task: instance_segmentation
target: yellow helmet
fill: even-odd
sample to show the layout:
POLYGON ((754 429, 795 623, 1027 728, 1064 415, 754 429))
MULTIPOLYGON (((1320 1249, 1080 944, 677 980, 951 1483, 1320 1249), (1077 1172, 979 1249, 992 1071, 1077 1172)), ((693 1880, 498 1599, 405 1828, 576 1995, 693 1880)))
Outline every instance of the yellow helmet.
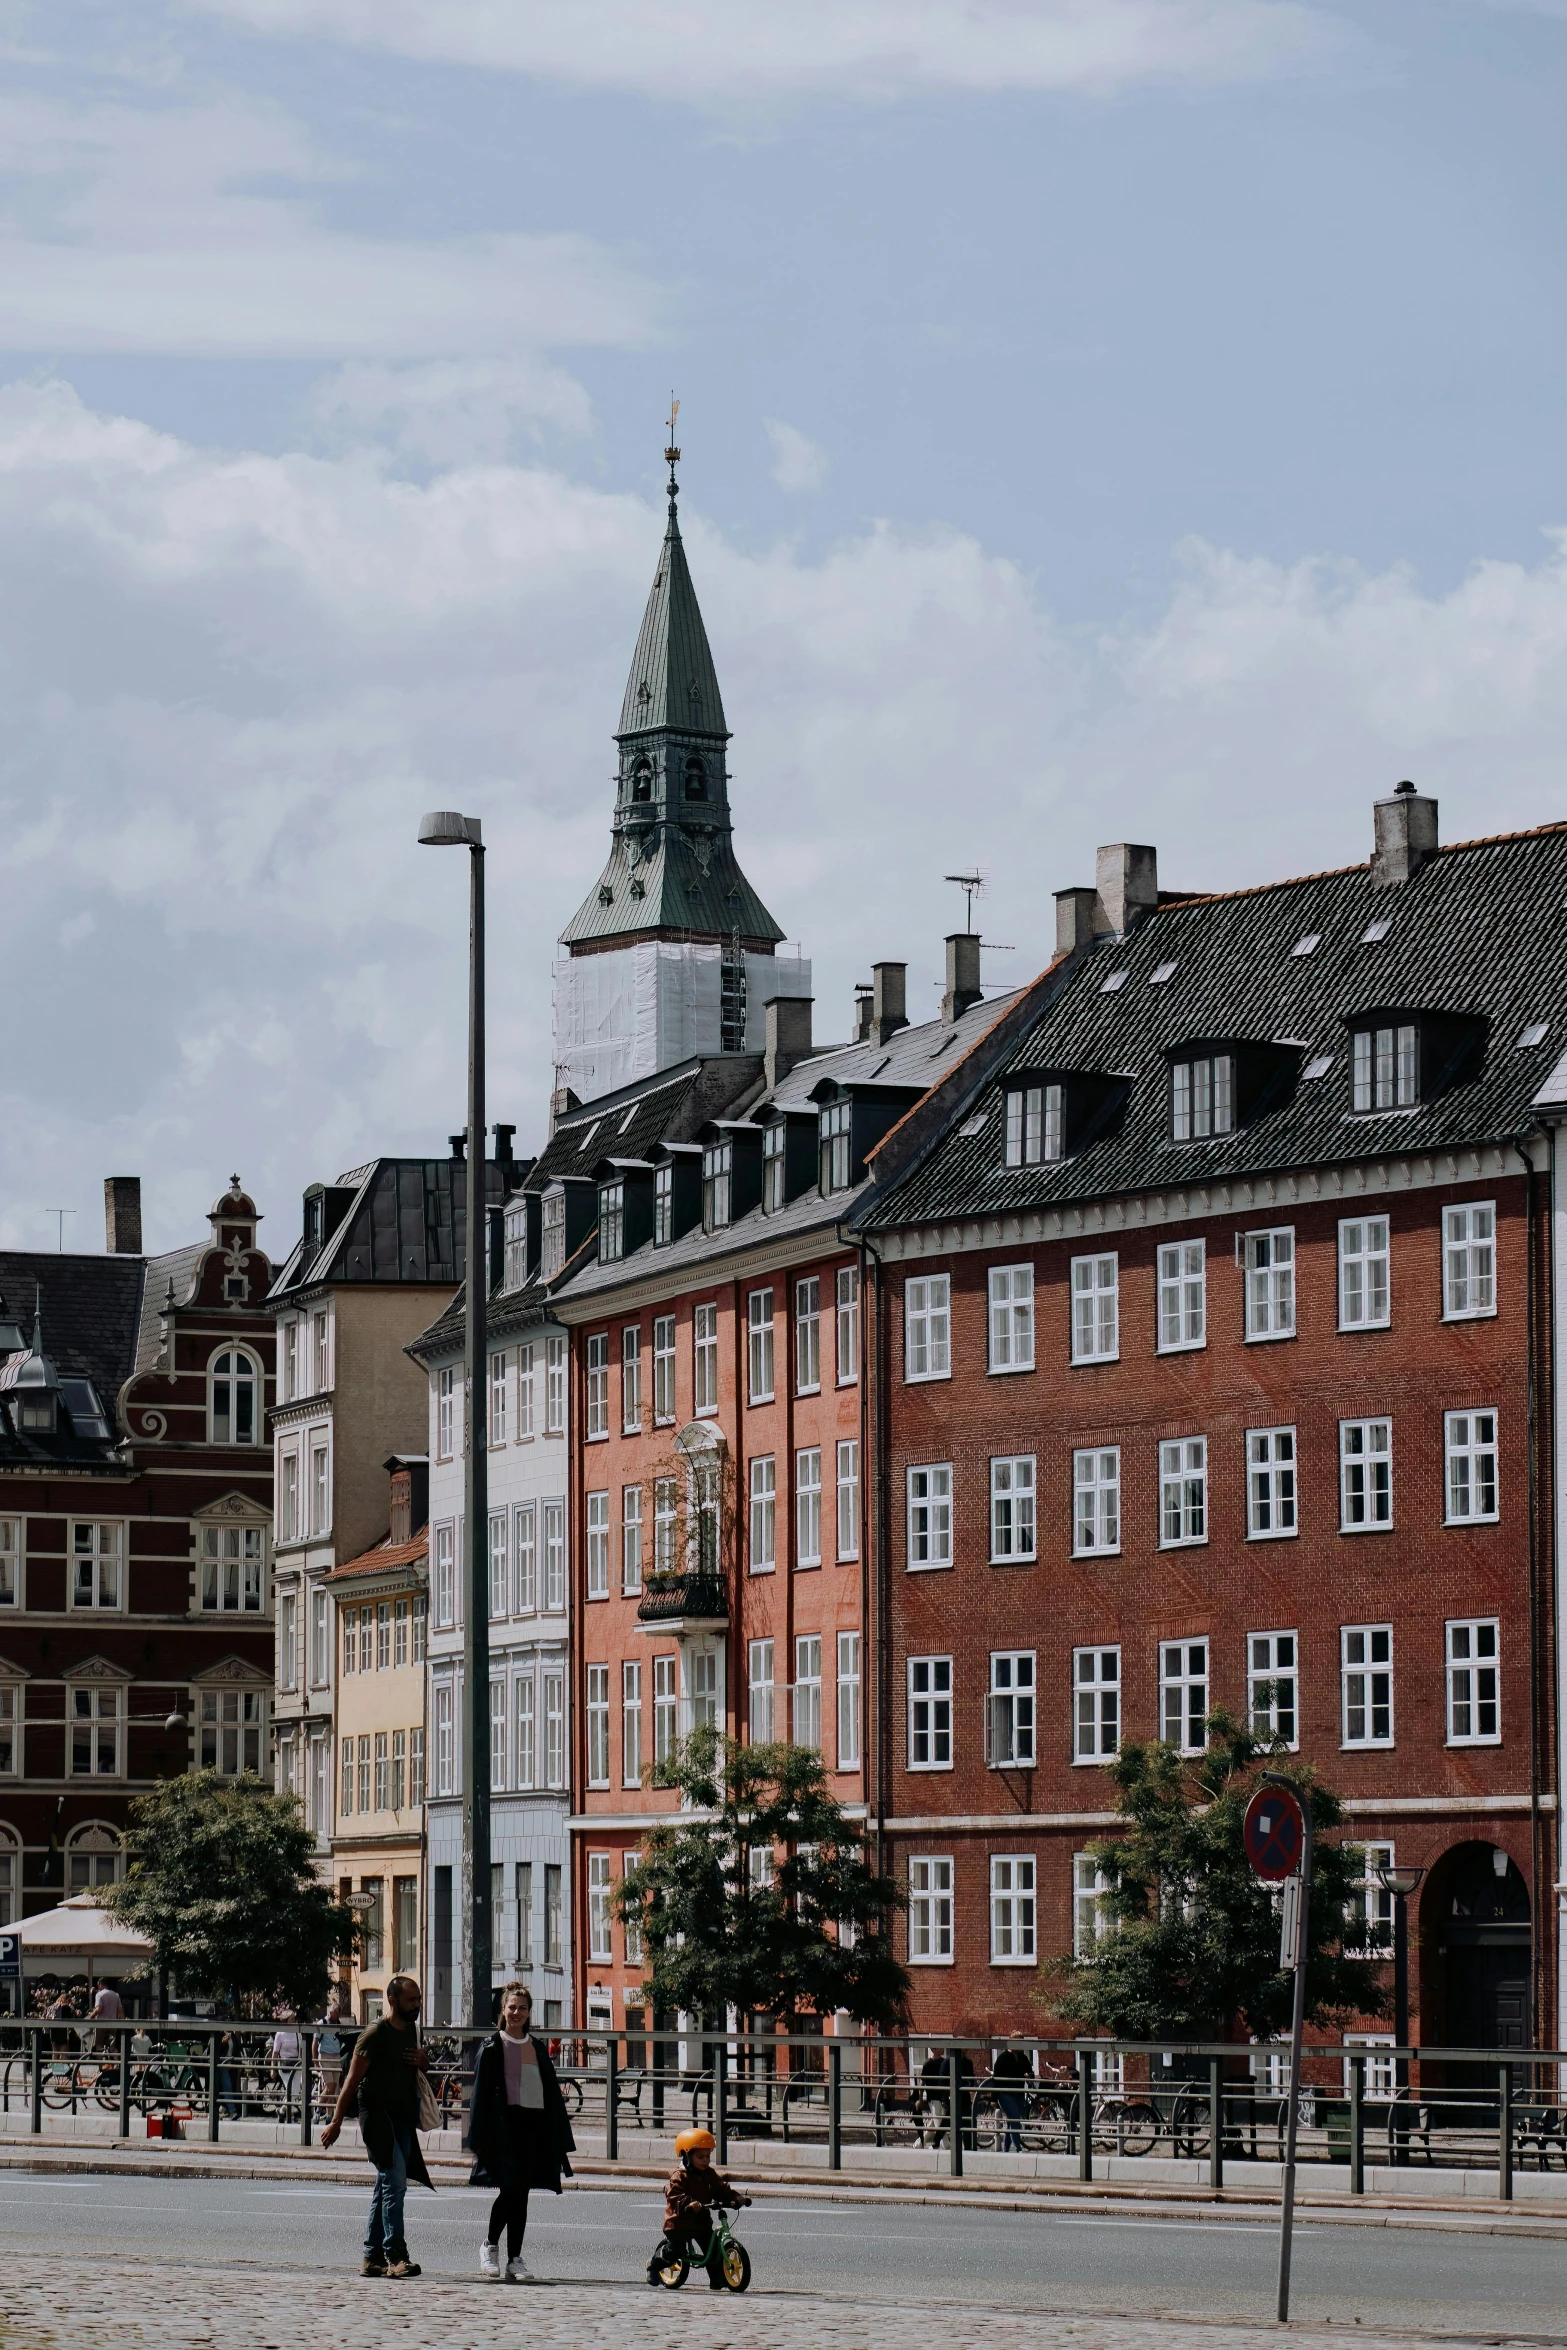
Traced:
POLYGON ((716 2141, 712 2133, 704 2128, 692 2128, 679 2134, 675 2141, 675 2151, 682 2159, 691 2152, 703 2149, 711 2151, 716 2148, 716 2141))

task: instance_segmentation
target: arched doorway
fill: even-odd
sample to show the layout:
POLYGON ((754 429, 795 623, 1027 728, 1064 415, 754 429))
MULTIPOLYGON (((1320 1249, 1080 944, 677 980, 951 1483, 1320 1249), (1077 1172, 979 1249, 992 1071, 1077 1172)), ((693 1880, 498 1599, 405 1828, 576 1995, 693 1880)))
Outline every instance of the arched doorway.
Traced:
POLYGON ((1474 1840, 1452 1848, 1431 1870, 1420 1904, 1421 1966, 1420 2039, 1426 2045, 1486 2048, 1528 2047, 1532 2040, 1531 1962, 1532 1956, 1531 1907, 1527 1884, 1518 1868, 1500 1847, 1474 1840))

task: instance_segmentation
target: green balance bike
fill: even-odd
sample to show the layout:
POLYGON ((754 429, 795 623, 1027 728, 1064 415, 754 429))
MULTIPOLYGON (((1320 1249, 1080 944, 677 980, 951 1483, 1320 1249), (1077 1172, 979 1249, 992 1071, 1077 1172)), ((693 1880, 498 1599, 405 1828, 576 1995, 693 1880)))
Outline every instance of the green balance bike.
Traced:
MULTIPOLYGON (((706 2261, 715 2265, 724 2285, 733 2292, 744 2293, 751 2282, 751 2265, 748 2252, 733 2234, 725 2207, 715 2206, 711 2213, 714 2231, 706 2261)), ((686 2282, 692 2266, 691 2252, 687 2245, 672 2246, 662 2239, 650 2268, 650 2280, 671 2291, 679 2290, 686 2282)))

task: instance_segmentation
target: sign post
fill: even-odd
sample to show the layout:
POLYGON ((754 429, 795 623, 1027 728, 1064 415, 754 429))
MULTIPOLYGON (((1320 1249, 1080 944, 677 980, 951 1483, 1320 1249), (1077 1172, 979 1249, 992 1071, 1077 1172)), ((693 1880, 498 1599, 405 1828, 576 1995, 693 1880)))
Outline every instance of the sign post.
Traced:
POLYGON ((1259 1789, 1248 1806, 1243 1830, 1246 1852, 1259 1878, 1283 1886, 1280 1970, 1293 1970, 1293 1992, 1277 2300, 1278 2322, 1288 2322, 1289 2307, 1310 1896, 1312 1877, 1312 1836, 1309 1816, 1294 1791, 1277 1782, 1259 1789))

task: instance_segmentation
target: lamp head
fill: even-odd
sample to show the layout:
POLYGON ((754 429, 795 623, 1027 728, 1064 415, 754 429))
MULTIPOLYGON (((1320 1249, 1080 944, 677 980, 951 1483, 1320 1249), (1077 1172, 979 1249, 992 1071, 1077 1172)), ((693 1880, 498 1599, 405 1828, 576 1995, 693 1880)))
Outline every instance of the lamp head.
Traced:
POLYGON ((167 1716, 164 1723, 165 1732, 172 1734, 176 1734, 186 1728, 185 1717, 177 1711, 173 1711, 167 1716))
POLYGON ((1426 1872, 1424 1867, 1380 1864, 1373 1870, 1373 1875, 1382 1888, 1398 1896, 1408 1897, 1418 1890, 1426 1872))
POLYGON ((430 811, 421 818, 418 835, 419 844, 433 846, 482 846, 481 819, 450 811, 430 811))

